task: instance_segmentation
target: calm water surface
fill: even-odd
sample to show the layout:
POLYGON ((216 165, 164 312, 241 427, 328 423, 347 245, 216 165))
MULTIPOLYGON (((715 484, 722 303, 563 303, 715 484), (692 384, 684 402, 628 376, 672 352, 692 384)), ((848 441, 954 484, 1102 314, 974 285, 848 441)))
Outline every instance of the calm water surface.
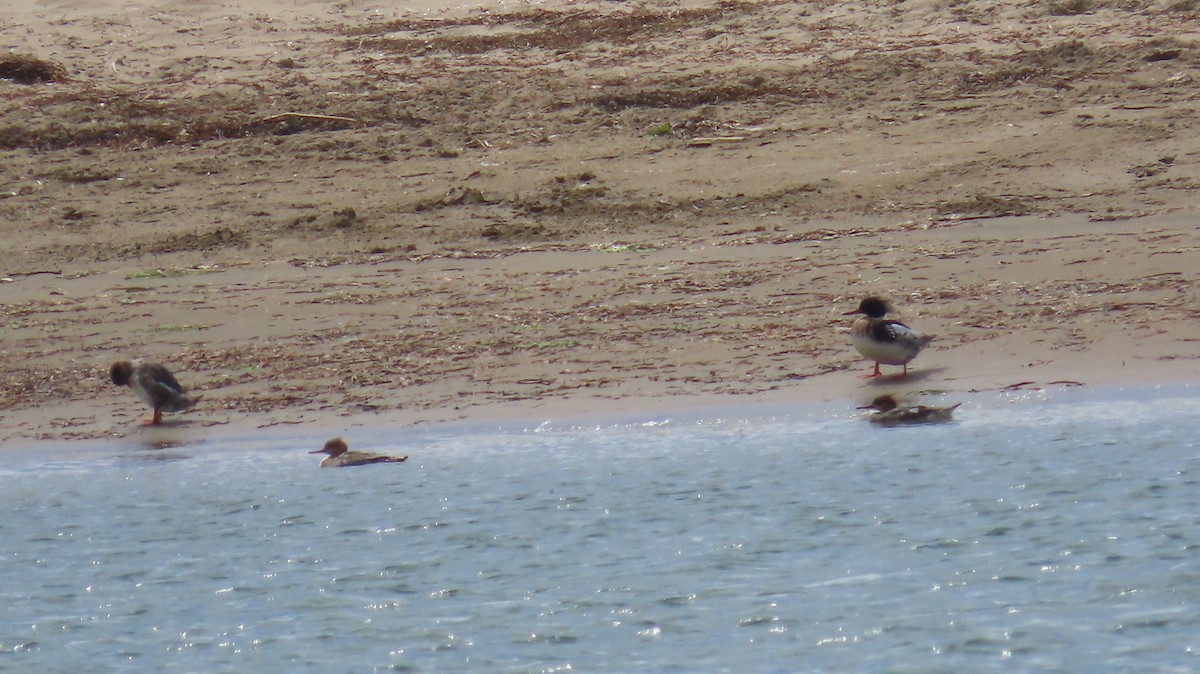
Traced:
POLYGON ((1107 393, 1069 392, 1023 399, 979 398, 965 404, 954 424, 906 429, 874 429, 847 410, 678 418, 592 426, 353 432, 352 446, 412 454, 408 463, 322 471, 304 450, 320 447, 325 436, 232 438, 161 450, 109 445, 84 454, 5 452, 0 470, 0 671, 27 672, 989 672, 1195 672, 1200 668, 1200 400, 1193 388, 1107 393))

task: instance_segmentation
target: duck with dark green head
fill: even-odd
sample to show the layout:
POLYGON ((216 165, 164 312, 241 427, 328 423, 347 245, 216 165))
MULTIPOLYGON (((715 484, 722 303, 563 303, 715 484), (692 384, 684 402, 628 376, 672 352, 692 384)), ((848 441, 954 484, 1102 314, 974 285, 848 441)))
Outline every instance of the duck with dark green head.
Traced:
POLYGON ((935 338, 931 335, 925 335, 896 320, 883 318, 892 310, 886 300, 874 295, 862 300, 856 310, 848 312, 843 315, 862 315, 851 326, 851 343, 859 353, 875 362, 874 371, 868 378, 881 377, 880 364, 900 365, 904 368, 900 377, 907 376, 907 365, 935 338))

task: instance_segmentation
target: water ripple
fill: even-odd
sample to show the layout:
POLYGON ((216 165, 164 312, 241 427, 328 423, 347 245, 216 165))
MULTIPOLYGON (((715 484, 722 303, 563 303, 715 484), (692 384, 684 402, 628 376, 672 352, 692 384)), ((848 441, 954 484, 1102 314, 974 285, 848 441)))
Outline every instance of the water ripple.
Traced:
POLYGON ((1107 400, 970 408, 953 424, 890 433, 849 418, 653 424, 430 435, 408 441, 413 460, 390 470, 321 471, 288 443, 172 448, 167 460, 151 460, 147 450, 122 450, 115 458, 3 467, 0 496, 12 517, 0 519, 0 666, 19 671, 343 671, 973 671, 1195 671, 1200 643, 1200 468, 1194 395, 1133 403, 1129 413, 1114 420, 1107 400))

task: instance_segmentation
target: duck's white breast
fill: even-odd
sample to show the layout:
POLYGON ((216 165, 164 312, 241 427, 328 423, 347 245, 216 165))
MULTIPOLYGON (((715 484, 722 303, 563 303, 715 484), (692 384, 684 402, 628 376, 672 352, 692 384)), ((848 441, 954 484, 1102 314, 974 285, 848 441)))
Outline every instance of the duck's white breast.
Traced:
POLYGON ((852 344, 857 351, 867 358, 883 364, 896 365, 903 365, 912 360, 922 349, 927 341, 922 335, 902 326, 890 326, 898 339, 886 342, 872 339, 869 333, 862 333, 856 330, 852 335, 852 344))

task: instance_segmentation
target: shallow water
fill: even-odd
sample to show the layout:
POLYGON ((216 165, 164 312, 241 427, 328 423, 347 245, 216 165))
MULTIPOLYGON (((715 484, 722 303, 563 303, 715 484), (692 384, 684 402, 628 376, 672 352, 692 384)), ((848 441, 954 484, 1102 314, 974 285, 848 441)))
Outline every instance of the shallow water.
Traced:
POLYGON ((229 438, 164 450, 107 446, 84 455, 7 453, 0 462, 0 541, 0 670, 31 672, 223 671, 256 672, 476 671, 883 672, 1193 672, 1200 667, 1200 452, 1197 441, 1200 400, 1191 388, 971 400, 950 425, 894 429, 871 428, 847 410, 706 416, 580 427, 472 428, 353 433, 354 447, 412 454, 408 463, 320 471, 307 451, 326 438, 229 438))

